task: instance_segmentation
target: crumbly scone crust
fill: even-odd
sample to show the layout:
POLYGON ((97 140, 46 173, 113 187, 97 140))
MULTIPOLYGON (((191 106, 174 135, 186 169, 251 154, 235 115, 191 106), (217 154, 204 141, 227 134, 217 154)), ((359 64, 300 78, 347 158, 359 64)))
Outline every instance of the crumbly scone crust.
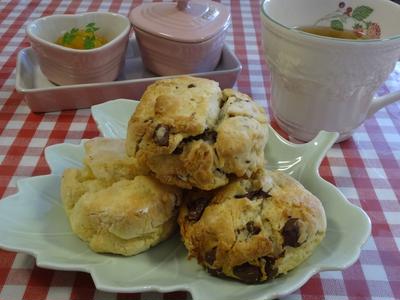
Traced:
POLYGON ((260 107, 248 96, 239 92, 229 89, 221 91, 217 83, 211 80, 189 77, 182 77, 159 81, 147 88, 128 124, 128 129, 126 147, 128 155, 137 158, 139 163, 150 168, 156 177, 165 183, 189 189, 195 187, 206 190, 214 189, 228 183, 228 175, 233 174, 237 176, 248 176, 264 166, 264 149, 268 135, 267 124, 268 120, 264 110, 260 107))
POLYGON ((103 180, 96 179, 90 169, 85 167, 81 169, 73 168, 69 168, 64 170, 61 180, 61 187, 60 189, 62 202, 67 215, 70 215, 70 213, 82 195, 88 192, 95 192, 111 185, 111 182, 103 180))
POLYGON ((147 175, 150 170, 137 163, 137 159, 127 156, 125 148, 125 140, 109 138, 98 137, 85 141, 84 146, 84 150, 85 154, 83 159, 84 167, 80 169, 76 168, 71 168, 64 170, 61 182, 61 198, 67 214, 69 215, 75 204, 81 196, 87 192, 95 192, 105 188, 122 179, 132 179, 138 175, 147 175))
POLYGON ((324 237, 326 229, 326 218, 321 202, 304 188, 299 182, 281 172, 264 171, 249 179, 238 179, 210 194, 203 192, 194 192, 190 195, 185 197, 185 203, 181 207, 178 221, 184 243, 189 252, 189 256, 193 257, 213 275, 231 277, 247 283, 259 283, 276 277, 281 274, 285 274, 305 260, 324 237))
POLYGON ((121 180, 108 187, 92 193, 85 193, 76 204, 70 215, 71 229, 82 239, 88 242, 93 251, 128 255, 133 255, 145 250, 170 236, 176 227, 176 217, 181 196, 179 189, 165 185, 148 176, 137 176, 132 180, 121 180))
POLYGON ((126 255, 133 255, 143 251, 169 237, 176 228, 176 219, 181 199, 181 192, 179 188, 160 183, 158 180, 147 175, 148 169, 138 166, 134 158, 129 158, 125 153, 125 144, 123 140, 102 138, 97 138, 85 142, 84 168, 72 168, 64 170, 61 180, 61 198, 73 232, 83 240, 88 242, 89 246, 93 251, 126 255))
POLYGON ((127 155, 126 152, 125 139, 124 139, 98 137, 88 140, 84 143, 85 155, 83 162, 90 170, 93 174, 95 178, 111 182, 114 182, 123 179, 132 179, 138 175, 145 175, 149 174, 149 170, 142 165, 138 163, 136 159, 127 155))

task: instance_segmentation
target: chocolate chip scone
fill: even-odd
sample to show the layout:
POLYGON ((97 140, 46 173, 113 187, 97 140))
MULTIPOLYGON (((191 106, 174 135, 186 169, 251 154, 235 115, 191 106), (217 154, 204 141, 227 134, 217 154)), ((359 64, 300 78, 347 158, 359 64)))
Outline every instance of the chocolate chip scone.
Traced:
POLYGON ((264 171, 258 173, 250 179, 237 179, 211 194, 203 191, 198 192, 194 191, 184 197, 184 203, 181 207, 178 221, 184 243, 189 253, 189 257, 195 257, 200 264, 213 275, 218 276, 235 278, 246 283, 259 283, 286 273, 300 264, 309 256, 324 237, 326 229, 326 217, 321 202, 292 177, 280 172, 264 171))
POLYGON ((214 189, 228 183, 228 175, 248 176, 264 166, 264 149, 268 136, 267 117, 264 111, 248 96, 239 92, 228 89, 221 91, 217 82, 205 79, 190 77, 181 77, 172 79, 162 80, 155 83, 147 88, 129 122, 126 145, 128 155, 136 158, 138 162, 149 168, 159 180, 165 183, 189 189, 195 187, 206 190, 214 189))

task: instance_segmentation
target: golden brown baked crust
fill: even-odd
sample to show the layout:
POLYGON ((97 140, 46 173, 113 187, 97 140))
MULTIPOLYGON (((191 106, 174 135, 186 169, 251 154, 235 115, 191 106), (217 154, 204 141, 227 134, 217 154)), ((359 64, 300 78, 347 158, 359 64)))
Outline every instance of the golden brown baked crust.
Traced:
POLYGON ((82 195, 87 192, 94 192, 107 187, 118 180, 125 179, 132 179, 137 175, 147 175, 149 170, 138 164, 136 159, 127 156, 125 149, 125 140, 99 137, 85 141, 84 146, 85 153, 83 161, 85 167, 81 169, 74 168, 65 169, 61 182, 61 196, 65 209, 68 215, 82 195))
POLYGON ((149 173, 149 170, 138 164, 136 159, 132 157, 128 157, 126 153, 125 140, 112 138, 97 137, 86 141, 84 145, 85 152, 84 163, 91 171, 95 178, 113 182, 123 179, 132 179, 138 175, 145 175, 149 173))
POLYGON ((65 169, 62 176, 61 183, 61 198, 67 215, 69 215, 74 206, 81 196, 87 192, 94 192, 102 189, 107 187, 112 183, 107 181, 96 179, 92 173, 89 168, 86 167, 82 169, 73 168, 65 169))
POLYGON ((185 196, 185 201, 180 210, 178 221, 184 243, 189 252, 189 257, 194 257, 213 275, 232 277, 247 283, 258 283, 286 273, 304 261, 312 252, 324 237, 326 229, 326 218, 321 202, 293 178, 280 172, 264 171, 257 173, 252 179, 238 179, 223 187, 214 193, 196 192, 185 196))
POLYGON ((88 242, 91 249, 97 252, 104 252, 125 255, 133 255, 145 250, 170 236, 175 229, 177 210, 181 198, 180 189, 159 183, 156 179, 146 176, 137 176, 132 180, 121 180, 106 188, 93 193, 89 192, 85 193, 76 204, 70 215, 70 221, 72 229, 80 238, 88 242))
POLYGON ((97 252, 103 252, 127 255, 133 255, 143 251, 169 237, 176 227, 176 218, 179 205, 181 201, 181 192, 178 188, 165 185, 146 175, 149 171, 138 166, 134 158, 127 157, 125 153, 125 144, 123 140, 102 138, 96 138, 85 143, 85 166, 81 169, 65 169, 61 181, 61 197, 73 231, 82 239, 88 242, 91 249, 97 252))
POLYGON ((166 183, 189 189, 195 187, 206 190, 214 189, 228 183, 228 174, 233 174, 237 176, 248 176, 264 166, 264 149, 268 134, 266 113, 249 96, 229 89, 221 91, 217 82, 210 80, 191 77, 181 77, 159 81, 147 88, 135 112, 129 121, 126 146, 128 155, 137 159, 139 163, 150 168, 157 178, 166 183))

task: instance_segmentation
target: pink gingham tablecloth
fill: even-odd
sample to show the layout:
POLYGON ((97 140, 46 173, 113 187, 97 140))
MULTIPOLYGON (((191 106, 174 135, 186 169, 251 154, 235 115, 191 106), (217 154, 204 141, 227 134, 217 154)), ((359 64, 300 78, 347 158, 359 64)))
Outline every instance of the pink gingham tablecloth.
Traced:
MULTIPOLYGON (((300 289, 282 299, 307 299, 362 300, 366 299, 387 300, 400 299, 400 103, 395 103, 379 111, 359 128, 350 139, 333 147, 329 152, 320 169, 321 176, 336 185, 351 202, 363 208, 372 220, 372 234, 362 249, 360 257, 355 264, 343 271, 322 272, 314 276, 300 289)), ((24 29, 28 22, 45 15, 94 11, 112 11, 125 15, 142 1, 91 1, 87 0, 75 1, 54 0, 38 1, 4 1, 0 2, 0 199, 16 192, 16 184, 19 179, 49 173, 49 169, 44 160, 43 152, 46 146, 65 142, 78 143, 81 139, 94 137, 99 134, 88 109, 42 114, 33 114, 23 101, 23 97, 15 91, 16 57, 18 52, 29 45, 24 29)), ((35 259, 30 255, 0 250, 0 300, 60 299, 191 299, 190 294, 183 291, 163 294, 153 292, 130 294, 102 292, 96 289, 90 276, 86 273, 48 270, 35 266, 35 259)), ((270 84, 268 71, 262 56, 260 33, 259 1, 224 1, 220 1, 231 9, 233 23, 227 38, 228 45, 233 49, 244 67, 235 86, 243 92, 250 94, 269 111, 268 102, 270 84)), ((400 63, 379 91, 380 95, 400 88, 400 63)))

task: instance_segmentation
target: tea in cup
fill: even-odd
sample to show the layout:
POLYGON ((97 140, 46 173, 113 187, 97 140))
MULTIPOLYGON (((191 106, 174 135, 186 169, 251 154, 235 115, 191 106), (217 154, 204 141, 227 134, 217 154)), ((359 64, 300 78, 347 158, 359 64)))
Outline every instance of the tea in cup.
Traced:
POLYGON ((339 132, 338 142, 350 137, 355 129, 362 124, 364 120, 386 105, 400 99, 400 91, 381 97, 373 97, 376 91, 392 71, 400 57, 400 5, 386 0, 348 0, 344 1, 326 0, 263 0, 261 6, 262 36, 264 53, 271 75, 271 94, 270 101, 272 112, 278 123, 291 137, 307 142, 317 135, 320 130, 339 132))

